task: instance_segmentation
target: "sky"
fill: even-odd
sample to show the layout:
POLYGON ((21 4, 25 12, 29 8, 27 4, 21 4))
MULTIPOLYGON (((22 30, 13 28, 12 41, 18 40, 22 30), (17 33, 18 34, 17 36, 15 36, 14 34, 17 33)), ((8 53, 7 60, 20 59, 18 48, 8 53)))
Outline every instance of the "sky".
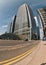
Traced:
POLYGON ((23 4, 26 3, 31 7, 33 11, 35 16, 37 16, 36 12, 37 13, 36 11, 37 9, 42 7, 46 7, 46 0, 0 0, 0 35, 6 32, 4 31, 7 31, 7 28, 10 21, 12 21, 12 17, 15 15, 17 15, 18 8, 23 4))

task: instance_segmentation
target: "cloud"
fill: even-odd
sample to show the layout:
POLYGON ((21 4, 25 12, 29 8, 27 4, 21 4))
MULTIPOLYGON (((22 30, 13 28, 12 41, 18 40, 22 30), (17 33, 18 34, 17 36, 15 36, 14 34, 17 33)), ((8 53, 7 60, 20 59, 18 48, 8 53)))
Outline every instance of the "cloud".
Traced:
POLYGON ((0 0, 0 5, 2 6, 6 6, 4 5, 9 6, 6 4, 10 4, 9 5, 15 2, 15 3, 20 0, 0 0))
POLYGON ((0 0, 0 4, 1 4, 12 2, 16 0, 0 0))
POLYGON ((9 25, 5 25, 3 26, 1 27, 4 28, 5 28, 9 25))
POLYGON ((0 27, 0 35, 6 32, 7 30, 8 25, 4 25, 0 27))
POLYGON ((8 25, 4 25, 0 27, 0 29, 5 28, 7 28, 8 25))
POLYGON ((0 27, 0 32, 5 30, 6 28, 7 30, 8 25, 4 25, 0 27))

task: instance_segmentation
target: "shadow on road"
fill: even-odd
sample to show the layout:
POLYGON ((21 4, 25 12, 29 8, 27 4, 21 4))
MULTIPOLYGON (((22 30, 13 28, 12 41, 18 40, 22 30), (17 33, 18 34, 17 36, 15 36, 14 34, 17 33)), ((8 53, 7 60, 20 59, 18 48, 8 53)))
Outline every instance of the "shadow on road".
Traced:
POLYGON ((42 63, 41 65, 46 65, 46 63, 42 63))

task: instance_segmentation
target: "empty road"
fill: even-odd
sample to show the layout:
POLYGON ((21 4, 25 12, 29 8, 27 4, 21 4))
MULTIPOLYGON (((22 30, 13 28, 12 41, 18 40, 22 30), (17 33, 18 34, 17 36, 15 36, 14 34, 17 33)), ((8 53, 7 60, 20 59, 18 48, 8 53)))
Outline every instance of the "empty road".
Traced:
POLYGON ((12 58, 14 61, 14 57, 15 58, 20 55, 24 53, 32 48, 40 42, 41 41, 33 41, 35 40, 31 41, 19 41, 15 40, 17 41, 13 40, 0 40, 0 65, 4 65, 6 63, 10 61, 11 63, 12 58), (10 60, 10 59, 11 59, 11 60, 10 60))
POLYGON ((46 41, 41 41, 35 50, 30 54, 26 57, 20 61, 16 63, 12 64, 15 65, 46 65, 46 41))

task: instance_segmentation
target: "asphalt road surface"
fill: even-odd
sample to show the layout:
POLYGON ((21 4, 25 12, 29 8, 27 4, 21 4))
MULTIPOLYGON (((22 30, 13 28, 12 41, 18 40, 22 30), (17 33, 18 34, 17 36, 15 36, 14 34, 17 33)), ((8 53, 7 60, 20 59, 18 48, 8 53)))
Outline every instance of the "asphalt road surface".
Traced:
POLYGON ((0 62, 13 58, 27 51, 33 47, 35 47, 33 46, 37 44, 41 41, 33 41, 35 40, 31 41, 19 41, 15 40, 17 41, 13 40, 0 40, 0 62))
POLYGON ((46 65, 46 41, 41 41, 38 45, 36 49, 30 54, 26 57, 20 61, 16 63, 12 64, 15 65, 46 65))

